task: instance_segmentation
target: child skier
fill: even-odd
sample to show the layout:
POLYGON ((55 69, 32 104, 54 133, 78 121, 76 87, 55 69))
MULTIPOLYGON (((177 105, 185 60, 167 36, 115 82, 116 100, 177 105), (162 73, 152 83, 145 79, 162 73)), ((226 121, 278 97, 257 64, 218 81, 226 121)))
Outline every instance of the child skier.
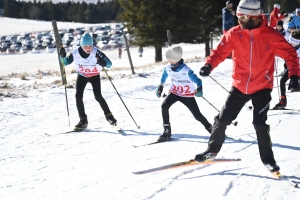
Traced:
MULTIPOLYGON (((285 85, 289 78, 288 77, 288 68, 285 62, 284 67, 285 69, 280 80, 280 90, 281 94, 280 98, 279 103, 275 105, 273 109, 281 109, 285 108, 287 104, 286 91, 286 87, 285 85)), ((293 46, 296 51, 298 55, 298 58, 300 58, 300 30, 298 29, 294 29, 289 36, 288 42, 293 46)))
POLYGON ((80 42, 80 47, 74 50, 70 55, 66 56, 66 52, 63 47, 59 50, 61 61, 63 65, 69 65, 74 61, 76 67, 76 71, 78 74, 76 82, 76 95, 75 93, 76 100, 76 104, 80 120, 78 124, 74 128, 75 131, 81 131, 87 127, 88 123, 87 116, 85 112, 83 101, 83 93, 87 83, 90 82, 93 88, 94 97, 99 103, 103 111, 107 121, 112 125, 115 126, 117 121, 112 114, 106 102, 101 93, 101 85, 99 73, 100 73, 101 69, 100 65, 105 67, 110 68, 112 64, 110 60, 97 48, 93 46, 93 40, 89 32, 82 35, 80 42))
POLYGON ((210 133, 211 129, 211 124, 207 120, 201 113, 198 106, 194 96, 201 97, 203 96, 202 87, 202 81, 194 73, 184 62, 182 58, 182 48, 179 46, 170 46, 166 51, 166 59, 169 61, 164 70, 161 78, 161 82, 159 86, 156 90, 156 96, 160 98, 163 90, 164 84, 168 76, 172 77, 171 78, 172 85, 167 96, 162 104, 162 112, 164 132, 159 138, 158 141, 162 141, 167 140, 171 137, 171 128, 169 118, 169 109, 175 102, 179 101, 185 105, 192 113, 196 120, 200 121, 204 126, 206 130, 210 133), (196 89, 194 82, 197 86, 196 89))

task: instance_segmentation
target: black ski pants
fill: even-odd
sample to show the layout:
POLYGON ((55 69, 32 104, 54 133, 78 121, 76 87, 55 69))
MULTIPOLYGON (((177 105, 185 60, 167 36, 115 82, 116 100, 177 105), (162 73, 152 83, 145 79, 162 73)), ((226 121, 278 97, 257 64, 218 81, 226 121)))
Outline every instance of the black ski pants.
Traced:
POLYGON ((267 117, 267 113, 269 109, 269 103, 271 100, 271 89, 263 89, 252 94, 247 95, 242 93, 236 88, 232 87, 231 91, 230 91, 225 104, 218 115, 215 117, 215 121, 213 125, 208 147, 209 151, 218 153, 220 150, 225 139, 225 132, 226 128, 237 116, 247 101, 252 100, 253 108, 253 123, 256 133, 257 137, 260 156, 261 159, 264 164, 276 164, 274 157, 272 149, 272 144, 271 139, 269 133, 271 128, 266 123, 267 117))
POLYGON ((110 110, 106 102, 101 93, 101 86, 100 77, 99 75, 89 78, 79 75, 77 76, 76 87, 76 95, 75 93, 76 100, 76 104, 79 116, 84 117, 86 117, 85 109, 84 107, 83 100, 83 96, 84 90, 88 82, 90 82, 92 86, 95 99, 99 102, 100 105, 105 114, 110 112, 110 110))
POLYGON ((280 88, 281 96, 286 96, 286 85, 285 85, 289 78, 288 75, 288 70, 286 69, 280 80, 280 88))
POLYGON ((172 93, 170 93, 165 99, 162 104, 161 106, 162 108, 162 113, 163 123, 165 124, 169 124, 169 109, 175 102, 179 101, 185 105, 190 111, 192 113, 196 120, 202 123, 207 130, 211 125, 207 120, 201 113, 198 106, 196 101, 194 97, 184 97, 178 96, 172 93))

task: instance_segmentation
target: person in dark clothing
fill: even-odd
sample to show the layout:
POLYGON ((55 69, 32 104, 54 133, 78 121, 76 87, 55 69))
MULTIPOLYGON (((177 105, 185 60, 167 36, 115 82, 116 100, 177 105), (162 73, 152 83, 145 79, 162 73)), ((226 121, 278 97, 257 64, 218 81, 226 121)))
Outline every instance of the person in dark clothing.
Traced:
MULTIPOLYGON (((281 109, 286 107, 287 106, 286 87, 285 83, 289 80, 288 73, 289 71, 285 61, 284 66, 284 71, 280 80, 280 91, 281 97, 280 95, 279 103, 275 105, 273 109, 281 109)), ((298 55, 298 59, 300 56, 300 30, 298 29, 294 29, 289 36, 288 41, 294 48, 296 51, 298 55)))
POLYGON ((68 65, 74 62, 76 67, 76 71, 78 74, 76 84, 76 95, 75 93, 76 100, 76 104, 80 120, 78 124, 74 128, 75 131, 80 131, 87 127, 88 123, 87 116, 85 112, 83 101, 83 93, 87 83, 90 82, 93 88, 94 97, 99 103, 101 107, 104 112, 106 119, 111 125, 116 126, 117 121, 112 114, 106 102, 101 93, 101 87, 100 76, 99 76, 101 69, 100 65, 105 67, 110 68, 112 64, 105 54, 97 48, 93 46, 93 39, 89 33, 84 33, 80 41, 80 47, 74 50, 71 54, 67 56, 66 51, 63 47, 59 49, 60 57, 61 61, 63 65, 68 65))
POLYGON ((225 6, 222 10, 222 26, 223 34, 224 34, 230 29, 234 26, 234 21, 235 11, 232 9, 233 3, 232 1, 227 1, 226 4, 226 8, 225 6))
POLYGON ((276 172, 280 169, 276 162, 273 154, 272 145, 270 134, 270 126, 266 124, 273 85, 275 54, 286 60, 289 67, 290 89, 295 92, 299 90, 298 78, 300 74, 299 63, 295 49, 275 30, 264 25, 261 13, 260 2, 256 0, 241 0, 237 8, 237 15, 239 25, 232 28, 224 35, 216 49, 211 51, 211 54, 206 59, 205 65, 200 69, 200 76, 209 76, 212 70, 218 66, 232 50, 233 54, 232 88, 224 105, 215 119, 208 144, 207 150, 195 156, 196 161, 201 162, 215 158, 222 147, 225 137, 225 130, 238 115, 245 103, 251 100, 253 105, 253 119, 252 123, 256 132, 260 156, 261 161, 270 172, 276 172))
POLYGON ((211 129, 211 124, 207 120, 201 113, 198 106, 194 96, 201 97, 203 96, 202 87, 202 81, 194 73, 184 62, 182 58, 182 48, 179 46, 170 46, 166 52, 166 56, 168 63, 165 68, 162 75, 159 87, 156 89, 156 93, 157 97, 161 97, 161 96, 165 82, 169 75, 171 77, 172 85, 167 96, 163 102, 162 107, 161 105, 162 110, 163 124, 164 130, 163 134, 159 137, 158 141, 168 140, 171 136, 171 127, 169 117, 169 109, 172 105, 178 101, 184 104, 191 112, 197 121, 201 122, 207 131, 210 133, 211 129), (195 86, 196 83, 197 89, 195 86))
MULTIPOLYGON (((222 24, 223 34, 224 34, 230 29, 234 26, 234 21, 235 11, 232 9, 233 3, 232 1, 227 1, 226 4, 226 8, 225 6, 222 10, 222 24)), ((232 53, 231 53, 226 57, 229 59, 231 59, 232 55, 232 53)))

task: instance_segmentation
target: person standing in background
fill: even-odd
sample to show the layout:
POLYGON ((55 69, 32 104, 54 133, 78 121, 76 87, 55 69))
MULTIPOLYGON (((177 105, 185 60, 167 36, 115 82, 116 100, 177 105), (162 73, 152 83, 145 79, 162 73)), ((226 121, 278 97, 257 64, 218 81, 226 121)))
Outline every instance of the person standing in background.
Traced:
MULTIPOLYGON (((230 29, 234 26, 234 20, 235 12, 232 8, 233 4, 232 1, 227 1, 226 4, 226 8, 225 6, 222 10, 222 26, 223 34, 224 34, 230 29)), ((231 53, 226 57, 229 59, 231 59, 232 55, 232 53, 231 53)))
POLYGON ((119 59, 121 59, 122 51, 121 45, 120 47, 119 45, 118 50, 119 59))
POLYGON ((234 20, 235 12, 232 8, 233 4, 232 1, 227 1, 226 4, 226 8, 225 6, 222 10, 222 26, 223 34, 224 34, 230 29, 234 26, 234 20))
POLYGON ((273 10, 270 15, 270 22, 269 26, 273 28, 277 27, 276 26, 277 21, 280 20, 281 20, 288 16, 287 12, 286 14, 285 11, 282 11, 281 14, 279 13, 280 9, 280 5, 278 4, 274 4, 274 6, 273 10))
POLYGON ((143 51, 143 47, 141 45, 138 50, 139 54, 140 54, 139 57, 142 57, 143 51))
POLYGON ((300 8, 296 8, 295 12, 297 13, 291 17, 293 18, 291 18, 289 23, 288 24, 288 28, 290 31, 291 33, 291 30, 300 28, 300 8))

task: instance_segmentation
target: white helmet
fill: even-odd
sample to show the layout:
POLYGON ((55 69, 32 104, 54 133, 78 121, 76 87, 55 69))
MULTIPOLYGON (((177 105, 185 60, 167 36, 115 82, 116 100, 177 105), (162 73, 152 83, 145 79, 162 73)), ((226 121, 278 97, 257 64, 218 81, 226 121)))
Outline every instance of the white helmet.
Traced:
POLYGON ((297 15, 297 12, 300 12, 300 8, 296 8, 296 10, 295 11, 297 15))
POLYGON ((276 8, 280 9, 280 5, 278 4, 274 4, 274 8, 276 8))

